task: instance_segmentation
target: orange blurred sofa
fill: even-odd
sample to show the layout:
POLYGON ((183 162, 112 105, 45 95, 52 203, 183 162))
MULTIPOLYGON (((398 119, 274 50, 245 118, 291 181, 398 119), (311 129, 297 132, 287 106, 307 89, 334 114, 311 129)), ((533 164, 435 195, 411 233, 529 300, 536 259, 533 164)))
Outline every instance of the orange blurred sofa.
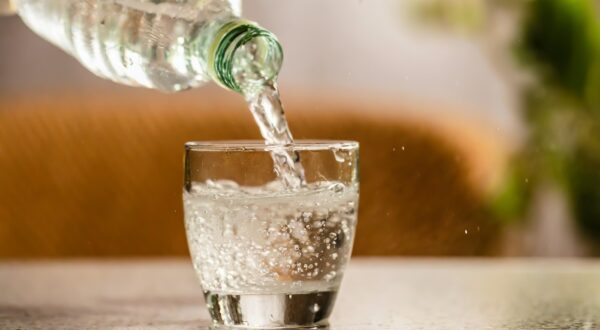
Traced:
MULTIPOLYGON (((187 251, 184 232, 181 197, 183 143, 192 140, 243 139, 259 138, 258 132, 241 98, 235 94, 209 89, 171 95, 129 88, 117 93, 95 92, 0 95, 0 258, 109 257, 185 255, 187 251)), ((361 142, 361 190, 358 228, 354 251, 358 255, 485 255, 494 253, 499 229, 485 207, 485 186, 498 168, 495 139, 482 130, 450 120, 407 115, 420 112, 408 105, 350 100, 344 97, 309 98, 300 96, 287 97, 286 108, 291 128, 296 138, 352 139, 361 142)))

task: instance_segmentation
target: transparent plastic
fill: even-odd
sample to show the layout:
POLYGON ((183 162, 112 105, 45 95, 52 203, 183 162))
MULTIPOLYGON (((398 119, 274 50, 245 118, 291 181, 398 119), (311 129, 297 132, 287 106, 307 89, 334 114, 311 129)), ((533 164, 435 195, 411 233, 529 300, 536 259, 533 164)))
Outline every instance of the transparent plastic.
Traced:
POLYGON ((239 76, 252 78, 257 74, 269 74, 261 80, 273 80, 281 65, 281 48, 273 35, 253 23, 240 19, 240 2, 235 0, 164 0, 160 1, 140 0, 13 0, 11 6, 16 8, 23 21, 36 33, 76 58, 88 69, 97 75, 122 84, 152 88, 167 91, 178 91, 200 86, 211 80, 233 90, 240 91, 236 81, 222 82, 223 77, 239 76), (246 49, 254 52, 251 57, 255 62, 240 62, 239 58, 248 58, 248 52, 235 50, 246 49), (230 35, 237 32, 236 39, 230 35), (261 71, 255 68, 266 68, 261 71))

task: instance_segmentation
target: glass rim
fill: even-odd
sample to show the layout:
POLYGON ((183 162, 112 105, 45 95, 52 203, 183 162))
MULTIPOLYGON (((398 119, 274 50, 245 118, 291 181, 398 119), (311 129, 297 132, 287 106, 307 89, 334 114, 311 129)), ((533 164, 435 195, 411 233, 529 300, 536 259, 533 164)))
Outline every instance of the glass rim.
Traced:
POLYGON ((206 152, 215 151, 256 152, 258 151, 265 152, 282 149, 296 151, 314 151, 337 150, 350 150, 359 148, 359 142, 348 140, 326 140, 304 139, 294 140, 294 144, 276 145, 267 145, 264 140, 224 140, 202 141, 192 141, 184 143, 186 151, 202 151, 206 152))

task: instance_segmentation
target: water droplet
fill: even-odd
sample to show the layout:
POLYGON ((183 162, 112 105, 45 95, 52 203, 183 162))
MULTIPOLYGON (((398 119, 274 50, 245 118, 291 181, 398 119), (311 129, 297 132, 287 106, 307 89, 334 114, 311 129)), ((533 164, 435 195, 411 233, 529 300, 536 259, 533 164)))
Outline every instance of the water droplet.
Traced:
POLYGON ((343 163, 345 160, 345 158, 343 154, 341 152, 343 151, 338 149, 339 150, 334 150, 333 155, 334 153, 335 160, 340 163, 343 163))
POLYGON ((466 228, 464 232, 466 236, 468 234, 468 230, 466 228))
POLYGON ((317 313, 320 309, 320 307, 316 302, 315 304, 311 306, 311 310, 313 313, 317 313))

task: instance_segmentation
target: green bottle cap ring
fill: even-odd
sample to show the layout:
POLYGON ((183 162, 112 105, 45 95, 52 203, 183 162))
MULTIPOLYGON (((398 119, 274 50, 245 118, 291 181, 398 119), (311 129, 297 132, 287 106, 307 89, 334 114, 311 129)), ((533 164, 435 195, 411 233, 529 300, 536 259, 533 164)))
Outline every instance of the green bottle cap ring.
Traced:
POLYGON ((232 73, 232 67, 233 57, 237 49, 256 37, 267 37, 274 41, 273 45, 278 47, 281 52, 281 47, 272 33, 259 27, 256 23, 242 19, 238 19, 226 23, 217 33, 209 49, 208 66, 208 72, 215 82, 228 89, 241 93, 241 89, 232 73))

